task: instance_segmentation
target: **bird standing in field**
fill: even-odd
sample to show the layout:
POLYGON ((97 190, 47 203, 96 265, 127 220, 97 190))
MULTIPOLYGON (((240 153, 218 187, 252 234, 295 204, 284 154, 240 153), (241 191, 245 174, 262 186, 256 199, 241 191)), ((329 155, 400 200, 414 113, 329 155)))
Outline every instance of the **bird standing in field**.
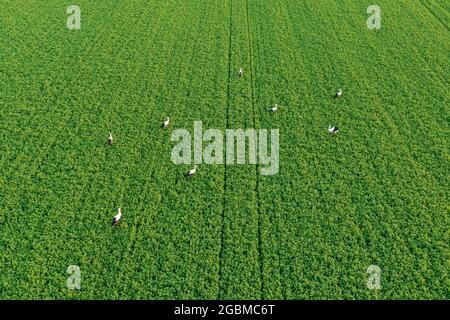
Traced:
POLYGON ((113 217, 112 224, 114 226, 118 225, 119 222, 122 217, 122 209, 120 208, 118 208, 118 213, 113 217))
POLYGON ((191 177, 195 174, 197 169, 197 165, 195 165, 193 169, 189 170, 186 174, 187 177, 191 177))
POLYGON ((169 117, 166 117, 162 124, 162 128, 165 129, 169 126, 169 121, 170 121, 169 117))
POLYGON ((109 136, 107 142, 108 145, 112 145, 113 144, 113 140, 112 133, 109 133, 109 136))
POLYGON ((239 71, 239 77, 243 77, 243 68, 241 67, 239 71))
POLYGON ((278 111, 278 105, 276 104, 269 110, 273 113, 274 113, 278 111))
POLYGON ((328 128, 329 133, 333 134, 337 134, 339 132, 339 128, 334 126, 332 127, 333 126, 329 126, 329 130, 328 128))
POLYGON ((336 93, 334 98, 337 99, 341 97, 343 92, 342 93, 342 89, 339 89, 336 93))

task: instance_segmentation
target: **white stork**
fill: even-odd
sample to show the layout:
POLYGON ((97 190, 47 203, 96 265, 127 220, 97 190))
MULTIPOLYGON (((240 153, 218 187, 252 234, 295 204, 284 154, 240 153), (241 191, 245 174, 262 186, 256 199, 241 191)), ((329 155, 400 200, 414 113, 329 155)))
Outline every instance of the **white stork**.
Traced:
POLYGON ((162 124, 162 128, 165 129, 169 126, 169 121, 170 121, 169 117, 166 117, 162 124))
POLYGON ((339 132, 339 128, 334 126, 333 127, 331 126, 330 125, 328 131, 332 134, 337 134, 339 132))
POLYGON ((336 99, 341 97, 343 92, 342 93, 342 89, 340 89, 336 92, 335 99, 336 99))
POLYGON ((112 145, 113 144, 113 140, 112 133, 109 133, 109 136, 107 141, 108 145, 112 145))
POLYGON ((269 110, 273 113, 274 113, 278 111, 278 105, 276 104, 269 110))
POLYGON ((112 224, 114 226, 118 225, 119 221, 122 217, 122 209, 120 208, 118 208, 118 213, 113 217, 112 224))
POLYGON ((189 170, 186 174, 187 177, 191 177, 195 174, 197 169, 197 165, 195 165, 193 169, 189 170))
POLYGON ((241 67, 239 71, 239 77, 242 77, 243 75, 243 68, 241 67))

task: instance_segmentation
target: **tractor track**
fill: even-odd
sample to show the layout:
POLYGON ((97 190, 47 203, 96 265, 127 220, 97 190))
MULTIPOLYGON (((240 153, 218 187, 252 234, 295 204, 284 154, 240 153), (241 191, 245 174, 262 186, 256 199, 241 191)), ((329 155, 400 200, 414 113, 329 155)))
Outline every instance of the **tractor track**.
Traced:
MULTIPOLYGON (((224 252, 225 234, 225 214, 226 208, 227 174, 227 166, 225 162, 224 167, 223 197, 222 217, 221 234, 221 244, 219 256, 219 278, 218 299, 221 299, 223 274, 222 273, 222 268, 224 252)), ((229 36, 228 59, 228 76, 227 95, 226 118, 226 129, 228 129, 229 125, 230 94, 231 94, 232 68, 231 64, 232 48, 232 28, 233 6, 233 0, 230 0, 229 25, 229 36)))
MULTIPOLYGON (((258 172, 260 168, 259 164, 256 164, 255 169, 255 173, 256 183, 254 191, 256 196, 257 204, 258 226, 258 254, 260 269, 261 298, 264 298, 263 268, 262 236, 262 225, 261 204, 259 184, 259 177, 258 172)), ((256 117, 256 110, 255 87, 254 65, 253 54, 253 48, 252 44, 250 23, 249 6, 249 0, 246 0, 246 14, 247 34, 249 53, 249 57, 250 65, 249 67, 250 73, 251 91, 252 107, 253 125, 255 129, 257 128, 256 117)))

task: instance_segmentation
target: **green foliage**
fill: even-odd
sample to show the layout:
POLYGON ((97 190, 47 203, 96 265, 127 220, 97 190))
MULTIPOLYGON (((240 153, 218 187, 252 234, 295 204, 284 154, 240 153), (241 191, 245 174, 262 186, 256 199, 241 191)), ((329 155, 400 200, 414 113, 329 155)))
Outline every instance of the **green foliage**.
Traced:
POLYGON ((448 6, 439 1, 377 1, 383 11, 381 31, 367 30, 366 1, 229 0, 187 1, 77 1, 82 13, 82 30, 67 30, 65 22, 67 5, 55 0, 24 2, 3 0, 0 15, 1 89, 0 96, 0 299, 426 299, 449 298, 448 137, 448 6), (188 180, 182 176, 191 167, 172 164, 170 132, 178 127, 192 130, 194 121, 201 120, 204 128, 280 128, 280 172, 274 176, 260 176, 258 165, 200 165, 196 176, 188 180), (368 291, 366 268, 374 263, 382 269, 381 291, 368 291), (68 265, 81 266, 81 291, 66 289, 68 265), (110 223, 117 207, 124 208, 120 227, 112 228, 110 223), (328 125, 338 125, 342 132, 333 138, 327 134, 328 125), (169 130, 160 130, 160 123, 168 115, 171 119, 169 130), (342 86, 345 95, 335 102, 332 95, 342 86), (114 132, 114 145, 106 147, 107 133, 114 132), (276 115, 267 111, 275 102, 282 107, 276 115), (238 78, 239 67, 244 69, 244 78, 238 78))

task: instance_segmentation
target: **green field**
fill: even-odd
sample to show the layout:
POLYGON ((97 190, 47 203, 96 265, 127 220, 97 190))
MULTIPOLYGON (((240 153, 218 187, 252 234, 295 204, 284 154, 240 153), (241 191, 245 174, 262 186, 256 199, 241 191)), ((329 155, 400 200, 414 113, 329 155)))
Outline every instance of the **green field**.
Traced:
POLYGON ((0 299, 450 299, 449 145, 450 5, 449 0, 163 0, 97 1, 1 0, 0 15, 0 299), (183 175, 192 165, 175 165, 171 160, 171 132, 179 127, 191 130, 198 119, 205 129, 249 128, 280 129, 280 166, 278 175, 261 176, 260 165, 199 165, 197 174, 189 180, 183 175), (378 3, 382 10, 381 30, 367 29, 367 6, 378 3), (81 267, 81 290, 71 290, 66 287, 68 265, 81 267), (81 7, 81 30, 69 30, 66 25, 70 3, 81 7), (373 264, 381 268, 381 289, 368 290, 366 269, 373 264), (119 206, 125 212, 119 227, 111 227, 111 218, 119 206), (327 133, 328 125, 339 125, 340 133, 332 137, 327 133), (172 120, 168 131, 159 126, 166 115, 172 120), (345 92, 340 100, 332 99, 338 87, 345 92), (267 111, 276 102, 281 109, 276 115, 267 111), (114 136, 113 146, 104 145, 110 131, 114 136), (243 79, 236 76, 240 67, 244 68, 243 79))

